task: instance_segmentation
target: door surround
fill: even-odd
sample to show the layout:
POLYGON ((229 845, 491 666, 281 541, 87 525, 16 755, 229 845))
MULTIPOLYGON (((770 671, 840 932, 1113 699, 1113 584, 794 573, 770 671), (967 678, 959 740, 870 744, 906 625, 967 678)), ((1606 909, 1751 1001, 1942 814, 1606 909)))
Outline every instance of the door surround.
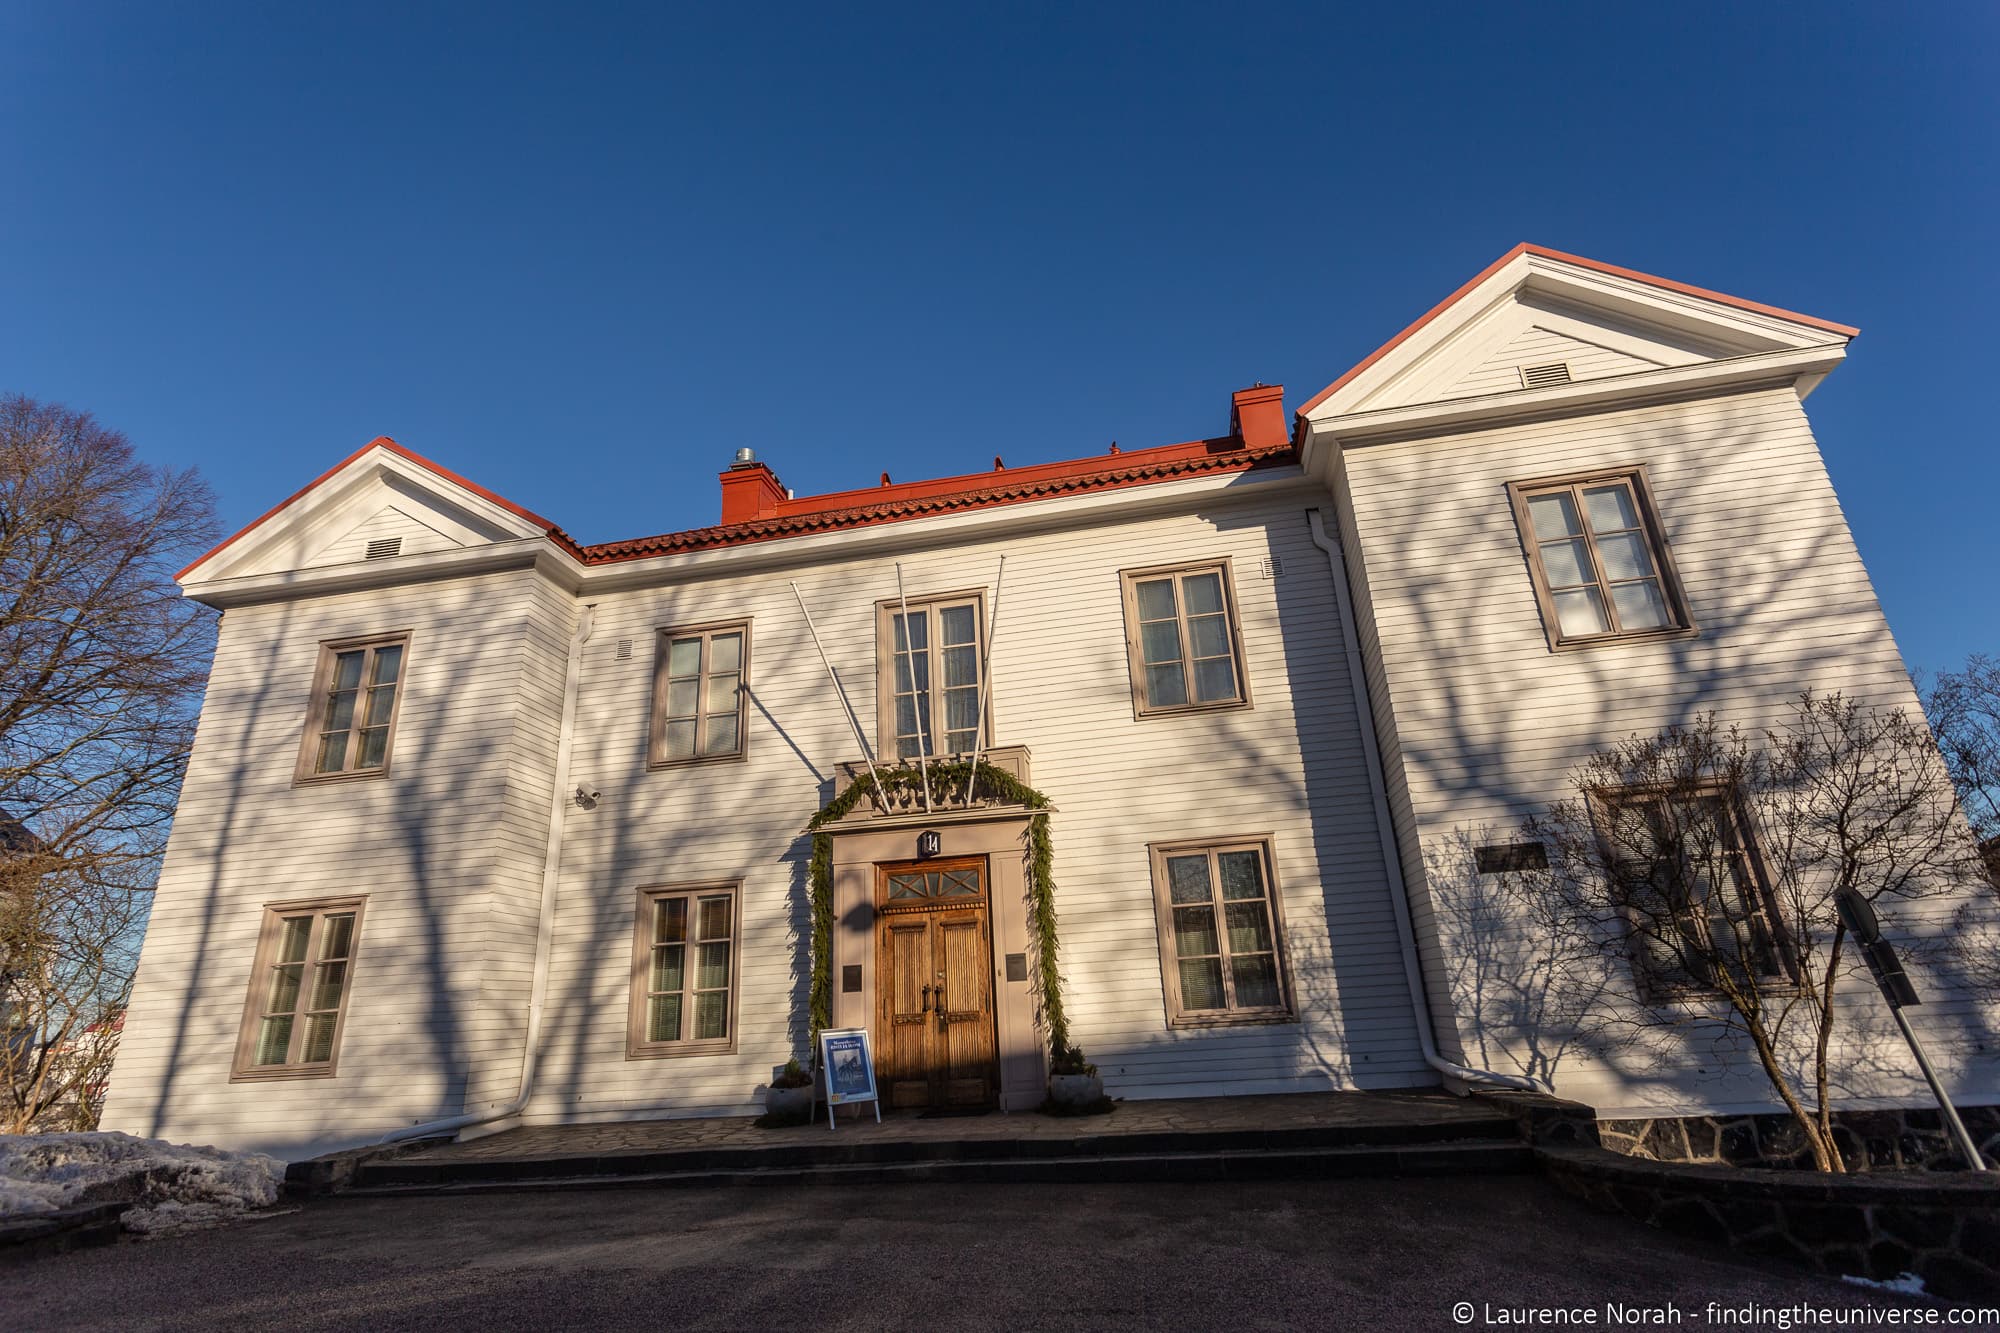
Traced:
POLYGON ((1019 980, 1009 980, 1008 955, 1029 955, 1027 830, 1034 812, 1018 806, 990 806, 909 814, 876 815, 865 802, 855 814, 826 828, 833 843, 833 918, 831 959, 832 1021, 835 1027, 867 1027, 879 1051, 884 1035, 877 1030, 878 913, 876 903, 878 865, 915 861, 919 832, 936 831, 941 837, 937 862, 982 857, 986 859, 991 988, 999 1069, 999 1103, 1002 1110, 1031 1110, 1046 1098, 1045 1042, 1036 1022, 1032 989, 1022 968, 1019 980), (850 979, 858 976, 859 989, 846 989, 850 979))

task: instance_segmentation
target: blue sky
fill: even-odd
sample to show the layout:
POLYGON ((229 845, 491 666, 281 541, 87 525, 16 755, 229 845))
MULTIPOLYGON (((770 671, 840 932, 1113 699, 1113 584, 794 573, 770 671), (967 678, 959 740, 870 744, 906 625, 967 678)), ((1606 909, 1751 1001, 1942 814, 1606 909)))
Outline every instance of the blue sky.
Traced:
POLYGON ((1991 4, 1118 8, 922 6, 274 6, 13 4, 0 22, 0 386, 92 410, 158 461, 200 465, 238 526, 374 435, 387 433, 596 542, 714 522, 717 470, 748 443, 801 493, 1086 454, 1221 432, 1232 388, 1283 381, 1293 407, 1510 246, 1525 239, 1863 327, 1849 362, 1811 400, 1815 429, 1907 660, 1924 669, 2000 648, 2000 524, 1986 313, 1997 305, 2000 7, 1991 4))

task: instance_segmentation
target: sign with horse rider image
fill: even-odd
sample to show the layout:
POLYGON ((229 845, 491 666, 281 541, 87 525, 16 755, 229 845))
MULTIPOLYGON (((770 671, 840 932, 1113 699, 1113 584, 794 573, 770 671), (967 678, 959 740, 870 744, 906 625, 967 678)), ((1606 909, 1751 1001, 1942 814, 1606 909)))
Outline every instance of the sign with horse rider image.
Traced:
POLYGON ((822 1067, 824 1071, 830 1131, 835 1127, 835 1108, 843 1104, 865 1102, 873 1102, 877 1124, 881 1119, 874 1069, 867 1030, 863 1028, 823 1030, 820 1035, 822 1067))

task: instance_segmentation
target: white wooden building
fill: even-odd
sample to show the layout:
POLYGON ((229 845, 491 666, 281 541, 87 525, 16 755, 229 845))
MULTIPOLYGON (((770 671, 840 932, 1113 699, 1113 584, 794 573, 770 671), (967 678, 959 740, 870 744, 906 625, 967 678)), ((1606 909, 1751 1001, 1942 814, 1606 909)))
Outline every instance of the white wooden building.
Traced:
MULTIPOLYGON (((1278 387, 1235 393, 1224 436, 1083 459, 795 499, 754 459, 723 471, 719 526, 596 547, 385 438, 373 441, 181 574, 186 593, 223 609, 218 651, 104 1116, 107 1129, 306 1155, 442 1119, 480 1133, 508 1124, 755 1113, 774 1066, 807 1053, 813 962, 808 823, 869 762, 903 765, 975 748, 1049 801, 1069 1032, 1123 1098, 1426 1086, 1487 1071, 1538 1077, 1609 1116, 1769 1108, 1752 1064, 1707 1050, 1641 1076, 1579 1055, 1468 987, 1462 897, 1478 888, 1469 848, 1563 791, 1568 767, 1609 742, 1708 711, 1763 725, 1807 684, 1914 708, 1910 684, 1832 491, 1800 403, 1842 359, 1853 329, 1526 245, 1515 249, 1287 419, 1278 387), (1567 572, 1540 554, 1530 507, 1561 491, 1652 564, 1567 572)), ((833 826, 830 1020, 871 1030, 892 1104, 1036 1105, 1044 1095, 1020 804, 989 798, 973 809, 865 804, 833 826)), ((1961 1096, 1995 1101, 2000 1065, 1977 1042, 1994 1018, 1947 994, 1918 1011, 1961 1096)), ((1840 1093, 1854 1105, 1923 1100, 1903 1058, 1886 1056, 1840 1093)))

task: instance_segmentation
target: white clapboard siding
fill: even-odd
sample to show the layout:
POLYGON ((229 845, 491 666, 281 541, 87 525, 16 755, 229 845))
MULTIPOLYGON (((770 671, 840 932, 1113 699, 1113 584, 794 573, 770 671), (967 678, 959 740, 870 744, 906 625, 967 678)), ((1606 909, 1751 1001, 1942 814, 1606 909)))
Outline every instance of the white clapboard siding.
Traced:
POLYGON ((518 572, 233 609, 225 615, 197 738, 156 897, 103 1125, 137 1134, 262 1148, 294 1156, 460 1110, 474 1063, 520 1063, 520 1001, 497 1002, 493 986, 524 992, 547 825, 547 797, 569 608, 538 595, 533 574, 518 572), (264 903, 366 892, 336 1077, 231 1083, 231 1069, 264 903), (299 787, 292 784, 321 642, 401 630, 411 633, 389 773, 383 777, 299 787))
MULTIPOLYGON (((300 1153, 361 1140, 402 1124, 505 1104, 519 1080, 573 598, 528 571, 234 609, 229 613, 106 1116, 111 1127, 300 1153), (228 1079, 263 903, 357 890, 370 893, 336 1078, 233 1084, 228 1079), (401 628, 413 632, 391 772, 386 778, 295 788, 291 780, 320 642, 401 628)), ((1310 483, 1281 480, 1189 500, 1185 511, 952 544, 901 556, 911 596, 989 585, 1002 552, 1009 560, 994 652, 994 742, 1031 748, 1034 783, 1054 801, 1058 901, 1072 1030, 1118 1095, 1134 1097, 1428 1084, 1401 969, 1330 573, 1310 538, 1305 511, 1330 499, 1310 483), (1202 1032, 1166 1028, 1147 844, 1168 838, 1271 836, 1300 1022, 1202 1032), (1229 556, 1254 708, 1140 721, 1132 716, 1119 570, 1229 556)), ((796 578, 868 731, 874 733, 875 603, 896 591, 893 560, 874 555, 599 595, 582 668, 571 784, 602 793, 594 810, 562 802, 564 837, 544 1044, 530 1121, 751 1112, 773 1065, 804 1049, 807 820, 832 793, 833 766, 858 754, 788 586, 796 578), (630 1061, 624 1052, 635 894, 643 886, 722 879, 744 883, 735 1054, 630 1061), (753 626, 747 761, 649 772, 645 750, 656 637, 660 628, 730 620, 753 626)))
MULTIPOLYGON (((901 556, 909 596, 991 585, 1000 554, 1008 556, 994 651, 994 742, 1032 750, 1032 782, 1053 801, 1063 975, 1074 1037, 1100 1067, 1113 1094, 1132 1097, 1428 1084, 1402 977, 1327 563, 1311 543, 1304 510, 1328 497, 1301 485, 1262 503, 1205 498, 1186 513, 923 550, 901 556), (1265 1027, 1175 1033, 1166 1028, 1147 845, 1170 837, 1272 835, 1302 1021, 1265 1027), (1230 556, 1255 707, 1195 716, 1134 720, 1126 662, 1119 569, 1230 556), (1259 573, 1266 555, 1283 564, 1275 580, 1259 573)), ((874 732, 875 602, 897 591, 892 559, 873 557, 601 597, 580 695, 575 781, 603 792, 598 809, 569 811, 547 1042, 530 1120, 750 1112, 774 1064, 804 1051, 806 822, 830 794, 835 763, 859 757, 787 583, 795 577, 868 731, 874 732), (745 885, 736 1054, 627 1061, 624 1049, 635 891, 646 885, 733 879, 745 885), (753 626, 747 761, 648 772, 644 752, 655 636, 662 627, 747 619, 753 626)))
MULTIPOLYGON (((1776 723, 1806 686, 1915 711, 1914 694, 1794 392, 1774 389, 1347 450, 1342 514, 1353 536, 1358 600, 1373 626, 1364 639, 1406 867, 1410 874, 1435 1009, 1456 996, 1459 1049, 1508 1069, 1559 1039, 1485 997, 1483 1014, 1463 988, 1472 962, 1485 961, 1491 975, 1522 975, 1534 965, 1534 941, 1506 931, 1471 932, 1466 923, 1480 886, 1468 863, 1473 844, 1512 840, 1520 816, 1566 794, 1569 769, 1606 744, 1711 711, 1752 728, 1776 723), (1506 490, 1510 481, 1643 463, 1699 636, 1550 652, 1506 490)), ((1566 1056, 1556 1069, 1557 1090, 1609 1111, 1768 1106, 1771 1097, 1746 1056, 1716 1051, 1706 1037, 1666 1046, 1645 1069, 1566 1056)), ((1853 1101, 1920 1096, 1907 1056, 1885 1033, 1879 1005, 1864 979, 1852 989, 1854 1073, 1840 1094, 1853 1101)), ((1935 993, 1917 1016, 1939 1034, 1940 1054, 1964 1087, 1990 1095, 2000 1088, 2000 1064, 1979 1040, 1994 1018, 1963 994, 1935 993)))
POLYGON ((1660 363, 1551 330, 1533 326, 1525 329, 1436 396, 1444 400, 1523 389, 1520 368, 1566 363, 1572 380, 1579 381, 1657 369, 1660 363))
POLYGON ((428 524, 405 508, 391 504, 385 506, 363 521, 327 541, 302 563, 307 567, 338 565, 367 560, 372 543, 395 542, 393 555, 415 555, 459 548, 464 542, 428 524))

